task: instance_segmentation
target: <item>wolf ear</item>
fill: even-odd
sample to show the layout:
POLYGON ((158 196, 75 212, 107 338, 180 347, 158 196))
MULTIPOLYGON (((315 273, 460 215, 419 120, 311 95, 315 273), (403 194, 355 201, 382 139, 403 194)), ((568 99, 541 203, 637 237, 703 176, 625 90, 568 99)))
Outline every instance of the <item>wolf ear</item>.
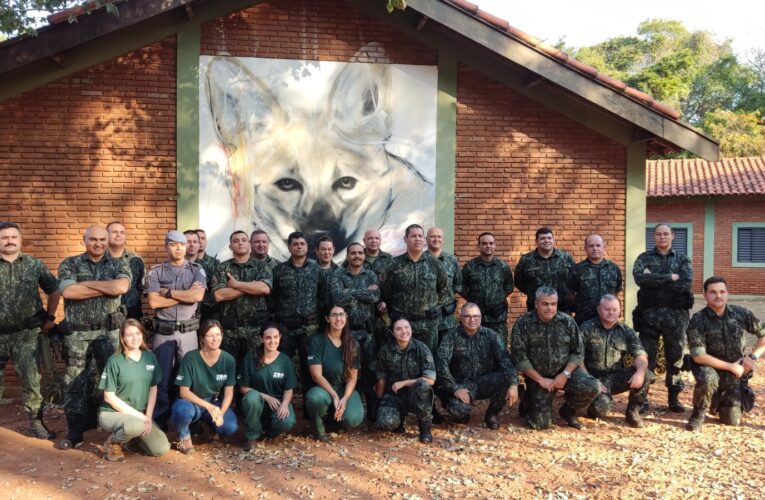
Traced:
POLYGON ((264 82, 249 71, 237 58, 227 57, 215 57, 209 62, 206 73, 206 89, 216 131, 221 140, 229 151, 233 151, 241 142, 245 133, 256 138, 272 127, 276 123, 286 120, 286 114, 274 95, 264 82))
POLYGON ((354 142, 367 143, 381 143, 388 139, 390 132, 389 116, 390 105, 389 101, 390 73, 389 65, 383 64, 355 63, 347 63, 338 74, 332 86, 329 96, 329 115, 332 120, 332 127, 344 137, 354 142))

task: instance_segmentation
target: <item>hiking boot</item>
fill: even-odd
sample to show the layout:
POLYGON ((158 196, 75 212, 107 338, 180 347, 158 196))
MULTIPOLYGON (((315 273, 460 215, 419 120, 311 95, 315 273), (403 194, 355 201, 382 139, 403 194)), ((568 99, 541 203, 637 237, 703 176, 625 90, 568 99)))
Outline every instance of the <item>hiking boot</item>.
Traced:
POLYGON ((435 405, 432 411, 432 423, 436 425, 444 424, 446 421, 445 417, 439 412, 436 410, 435 405))
POLYGON ((686 426, 687 431, 696 431, 700 430, 704 421, 706 412, 705 409, 699 408, 694 407, 694 408, 686 426))
POLYGON ((400 434, 404 434, 406 433, 405 426, 405 422, 403 418, 402 417, 400 425, 392 432, 400 434))
POLYGON ((486 414, 484 419, 485 423, 487 429, 493 430, 497 430, 500 426, 496 414, 492 413, 493 414, 486 414))
POLYGON ((254 447, 257 440, 251 440, 249 439, 244 442, 242 448, 244 452, 248 452, 252 451, 253 447, 254 447))
POLYGON ((650 406, 648 402, 647 401, 643 403, 642 403, 639 409, 639 413, 640 415, 644 415, 650 411, 650 406))
POLYGON ((76 449, 82 446, 83 442, 83 417, 75 414, 66 416, 68 429, 66 438, 56 443, 55 448, 62 450, 76 449))
POLYGON ((320 432, 322 433, 314 433, 313 435, 314 439, 320 442, 325 443, 326 443, 332 440, 331 439, 329 435, 325 432, 320 432))
POLYGON ((675 413, 685 413, 686 409, 679 401, 679 395, 680 391, 673 391, 668 392, 668 411, 675 413))
POLYGON ((122 447, 121 443, 116 443, 112 441, 112 435, 109 435, 104 445, 104 450, 105 458, 109 461, 116 461, 121 460, 125 458, 122 447))
POLYGON ((195 450, 190 436, 179 438, 177 445, 178 451, 186 455, 194 454, 195 450))
POLYGON ((626 420, 629 425, 634 428, 643 428, 643 421, 639 411, 639 405, 628 405, 626 413, 626 420))
POLYGON ((566 403, 559 408, 559 414, 568 424, 571 427, 578 430, 582 428, 582 424, 578 419, 576 415, 574 410, 566 403))
POLYGON ((433 438, 432 435, 432 425, 431 421, 425 421, 421 420, 419 423, 419 441, 424 444, 432 443, 433 438))
POLYGON ((48 430, 44 423, 40 417, 39 411, 37 415, 30 415, 29 426, 29 432, 32 436, 40 439, 51 440, 55 438, 55 433, 48 430))

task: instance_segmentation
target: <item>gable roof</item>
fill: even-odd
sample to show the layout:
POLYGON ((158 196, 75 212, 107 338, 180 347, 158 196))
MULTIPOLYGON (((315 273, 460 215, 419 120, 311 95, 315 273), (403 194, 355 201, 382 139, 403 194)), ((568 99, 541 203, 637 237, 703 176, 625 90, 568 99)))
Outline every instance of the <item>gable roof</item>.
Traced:
MULTIPOLYGON (((481 9, 467 0, 407 0, 407 10, 386 14, 383 0, 337 0, 342 1, 406 30, 430 44, 463 52, 459 62, 471 65, 500 81, 556 110, 566 109, 568 116, 625 145, 644 143, 648 149, 659 152, 685 150, 715 161, 719 155, 718 142, 678 119, 679 113, 642 92, 604 74, 481 9), (414 19, 416 28, 405 22, 414 19)), ((103 51, 118 34, 138 30, 149 23, 157 34, 176 30, 200 12, 239 10, 261 2, 253 0, 131 0, 120 3, 120 16, 109 15, 103 7, 89 12, 75 9, 50 18, 50 25, 40 29, 36 37, 22 36, 0 43, 0 101, 28 89, 30 81, 50 81, 77 69, 69 60, 85 53, 92 54, 94 45, 103 51), (63 23, 70 15, 77 16, 78 23, 63 23)))
POLYGON ((646 189, 648 197, 700 196, 711 195, 765 195, 765 157, 725 158, 724 159, 714 162, 698 159, 655 160, 647 162, 646 189))

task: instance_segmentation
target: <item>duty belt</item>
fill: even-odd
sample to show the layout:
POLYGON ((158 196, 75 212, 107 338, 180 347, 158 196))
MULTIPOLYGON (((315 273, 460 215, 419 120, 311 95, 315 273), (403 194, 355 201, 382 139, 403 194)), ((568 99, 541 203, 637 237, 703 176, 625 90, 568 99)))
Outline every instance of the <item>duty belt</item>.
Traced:
POLYGON ((105 320, 96 322, 86 323, 72 323, 68 322, 69 328, 69 332, 82 331, 107 330, 112 330, 119 329, 126 318, 126 312, 127 308, 124 306, 120 306, 115 312, 107 314, 105 320))
POLYGON ((312 325, 316 323, 318 319, 318 315, 315 313, 303 316, 297 315, 288 316, 286 315, 278 315, 277 318, 278 322, 282 324, 285 328, 290 329, 296 329, 304 326, 308 326, 312 325))
POLYGON ((47 319, 47 314, 45 311, 41 310, 20 323, 0 326, 0 335, 6 335, 32 328, 38 327, 44 324, 47 319))
POLYGON ((196 331, 200 327, 199 317, 195 316, 187 320, 175 321, 171 321, 155 318, 154 323, 154 332, 164 335, 171 335, 176 332, 184 333, 196 331))
POLYGON ((440 306, 437 306, 428 310, 424 313, 416 314, 408 314, 398 310, 392 310, 390 315, 392 323, 399 319, 404 318, 410 321, 414 321, 431 320, 437 319, 443 316, 442 310, 440 306))
POLYGON ((271 321, 273 316, 266 311, 262 311, 256 311, 252 317, 246 318, 224 317, 221 318, 221 325, 224 330, 235 330, 239 328, 245 328, 249 326, 260 326, 271 321))

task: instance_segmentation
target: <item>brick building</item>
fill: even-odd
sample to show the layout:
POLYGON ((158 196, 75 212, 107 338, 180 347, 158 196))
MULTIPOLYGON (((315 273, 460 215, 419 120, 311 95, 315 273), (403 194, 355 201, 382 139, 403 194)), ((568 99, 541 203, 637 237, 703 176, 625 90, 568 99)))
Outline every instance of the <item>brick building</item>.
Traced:
POLYGON ((676 248, 689 254, 694 263, 694 293, 701 293, 704 278, 720 274, 728 279, 731 293, 739 295, 765 295, 765 179, 765 157, 726 159, 714 162, 697 159, 647 161, 647 229, 659 222, 667 222, 675 229, 676 248))
MULTIPOLYGON (((571 250, 577 260, 584 258, 582 239, 593 230, 602 233, 607 241, 609 258, 628 268, 645 245, 645 157, 655 151, 686 150, 715 161, 718 145, 679 120, 679 114, 644 94, 585 65, 464 0, 409 0, 407 10, 386 14, 384 0, 275 0, 270 2, 194 0, 133 0, 119 4, 119 18, 98 10, 67 24, 67 13, 54 19, 34 37, 12 39, 0 44, 0 218, 20 221, 25 231, 25 250, 43 258, 54 270, 64 257, 82 251, 81 234, 90 223, 123 220, 128 228, 129 247, 144 256, 148 266, 163 259, 162 238, 167 229, 197 227, 200 221, 200 59, 211 56, 309 61, 375 62, 436 68, 435 217, 463 263, 476 253, 475 236, 484 230, 496 233, 498 253, 514 265, 521 254, 533 247, 534 231, 540 224, 554 227, 559 247, 571 250), (386 57, 358 59, 358 49, 371 43, 383 48, 386 57)), ((631 308, 636 288, 627 272, 627 308, 631 308)), ((523 297, 512 295, 512 320, 518 315, 523 297)))

